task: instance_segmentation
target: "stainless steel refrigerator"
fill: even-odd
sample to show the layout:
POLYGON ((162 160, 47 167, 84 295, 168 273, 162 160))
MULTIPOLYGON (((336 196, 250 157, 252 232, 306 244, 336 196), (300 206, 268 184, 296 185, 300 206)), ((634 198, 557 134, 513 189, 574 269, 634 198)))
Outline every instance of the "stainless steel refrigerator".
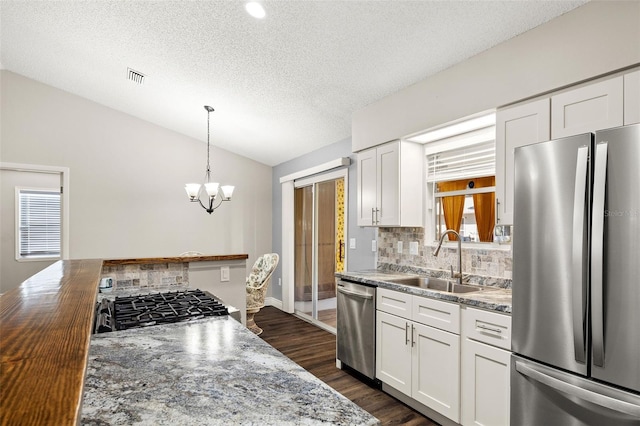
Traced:
POLYGON ((631 125, 522 147, 515 150, 515 181, 513 255, 513 323, 511 376, 511 425, 640 425, 640 125, 631 125))

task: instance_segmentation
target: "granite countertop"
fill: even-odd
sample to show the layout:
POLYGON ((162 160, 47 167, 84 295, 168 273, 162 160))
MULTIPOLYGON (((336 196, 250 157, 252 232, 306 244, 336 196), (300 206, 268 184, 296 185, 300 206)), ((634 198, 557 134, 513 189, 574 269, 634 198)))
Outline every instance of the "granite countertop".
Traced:
POLYGON ((213 317, 200 320, 106 333, 93 336, 90 347, 81 420, 83 425, 176 425, 370 425, 379 424, 378 420, 299 366, 234 320, 228 317, 213 317))
MULTIPOLYGON (((416 287, 395 283, 390 280, 412 276, 416 276, 421 274, 392 271, 370 270, 364 271, 335 273, 336 277, 352 281, 388 289, 431 298, 460 303, 460 304, 488 310, 511 314, 512 298, 511 289, 492 285, 481 285, 482 291, 467 293, 451 293, 416 287)), ((476 280, 471 279, 471 284, 477 284, 476 280)))

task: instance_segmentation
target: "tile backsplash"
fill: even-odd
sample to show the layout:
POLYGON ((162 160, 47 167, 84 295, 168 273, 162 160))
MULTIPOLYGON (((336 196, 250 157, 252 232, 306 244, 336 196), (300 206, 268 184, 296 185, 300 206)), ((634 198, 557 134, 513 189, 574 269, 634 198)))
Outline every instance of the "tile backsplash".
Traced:
POLYGON ((101 277, 105 278, 109 277, 113 279, 113 290, 131 289, 150 290, 175 286, 188 286, 189 282, 188 275, 189 263, 155 263, 153 264, 125 264, 103 267, 101 277))
MULTIPOLYGON (((437 257, 431 254, 438 242, 429 242, 427 246, 424 245, 425 236, 423 228, 388 228, 380 227, 378 231, 378 264, 391 264, 401 266, 408 266, 436 270, 449 270, 451 265, 457 272, 458 264, 458 256, 457 243, 445 243, 437 257), (410 254, 410 242, 418 242, 418 254, 410 254), (402 254, 397 251, 399 241, 402 241, 402 254)), ((463 243, 462 256, 462 266, 464 274, 501 278, 510 280, 512 276, 512 254, 511 245, 483 244, 479 242, 477 249, 471 244, 463 243)))

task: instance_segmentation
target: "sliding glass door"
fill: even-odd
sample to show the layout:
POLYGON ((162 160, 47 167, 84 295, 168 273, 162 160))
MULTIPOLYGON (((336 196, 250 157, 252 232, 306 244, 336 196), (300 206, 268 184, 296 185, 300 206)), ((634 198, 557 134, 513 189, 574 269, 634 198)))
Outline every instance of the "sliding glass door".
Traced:
POLYGON ((340 172, 337 177, 335 173, 296 183, 294 198, 295 214, 295 310, 296 314, 327 329, 334 331, 336 324, 336 295, 335 272, 344 270, 345 254, 345 182, 346 172, 340 172))

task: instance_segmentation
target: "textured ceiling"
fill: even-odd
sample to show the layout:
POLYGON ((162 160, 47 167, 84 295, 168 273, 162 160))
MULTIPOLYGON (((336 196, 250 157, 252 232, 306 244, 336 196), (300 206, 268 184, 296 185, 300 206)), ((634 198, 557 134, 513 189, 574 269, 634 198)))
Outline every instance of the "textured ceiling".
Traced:
POLYGON ((269 165, 275 165, 350 136, 352 112, 586 3, 581 1, 263 1, 268 16, 260 21, 247 15, 242 1, 0 1, 1 67, 206 142, 206 113, 202 105, 212 105, 212 144, 269 165), (147 75, 142 87, 126 79, 128 66, 147 75))

